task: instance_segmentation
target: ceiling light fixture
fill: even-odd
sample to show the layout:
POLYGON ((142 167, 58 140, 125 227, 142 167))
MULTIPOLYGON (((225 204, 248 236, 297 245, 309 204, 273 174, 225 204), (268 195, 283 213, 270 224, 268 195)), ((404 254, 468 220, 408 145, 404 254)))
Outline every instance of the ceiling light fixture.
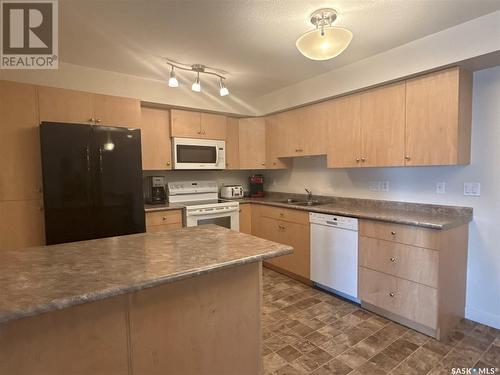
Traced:
POLYGON ((172 66, 171 67, 170 77, 168 83, 169 87, 173 87, 174 88, 179 86, 179 83, 175 75, 174 68, 187 71, 191 71, 196 73, 196 78, 191 87, 192 91, 197 92, 201 92, 201 87, 200 74, 205 74, 215 76, 219 78, 219 90, 220 96, 225 96, 229 95, 229 91, 223 81, 227 78, 223 74, 228 74, 227 72, 219 70, 220 69, 210 68, 202 64, 198 64, 188 65, 179 63, 169 59, 166 59, 168 65, 172 66))
POLYGON ((332 26, 337 17, 337 10, 330 8, 322 8, 312 13, 310 20, 316 28, 305 33, 297 39, 296 44, 297 49, 306 57, 313 60, 327 60, 336 57, 346 49, 350 43, 353 36, 352 32, 345 28, 332 26))
POLYGON ((201 85, 199 77, 199 71, 195 80, 195 81, 192 85, 192 91, 197 92, 201 92, 201 85))
POLYGON ((219 82, 220 90, 220 96, 225 96, 229 95, 229 91, 227 87, 225 85, 222 78, 220 78, 220 84, 219 82))
POLYGON ((171 67, 170 77, 168 81, 168 86, 174 88, 179 86, 179 83, 176 77, 174 70, 174 66, 171 67))

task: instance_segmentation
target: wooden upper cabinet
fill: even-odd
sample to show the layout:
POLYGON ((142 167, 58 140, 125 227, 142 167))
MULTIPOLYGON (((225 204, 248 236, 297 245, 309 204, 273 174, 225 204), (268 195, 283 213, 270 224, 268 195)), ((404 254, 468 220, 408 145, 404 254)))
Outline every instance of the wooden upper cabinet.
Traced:
POLYGON ((201 116, 200 112, 172 109, 171 112, 171 137, 197 138, 201 138, 201 116))
POLYGON ((164 109, 150 108, 143 107, 141 117, 141 126, 142 160, 143 170, 166 170, 171 169, 171 150, 170 127, 170 115, 169 111, 164 109))
POLYGON ((245 118, 243 119, 239 119, 239 143, 240 169, 266 169, 266 126, 264 118, 245 118))
POLYGON ((171 112, 171 131, 172 137, 199 138, 225 140, 226 138, 227 117, 222 115, 212 114, 200 112, 174 109, 171 112))
POLYGON ((359 94, 358 94, 343 97, 327 102, 330 121, 328 125, 327 158, 327 164, 329 168, 344 168, 361 167, 361 126, 360 109, 361 103, 359 94))
POLYGON ((327 153, 327 148, 328 128, 331 122, 331 102, 325 102, 307 106, 300 109, 300 122, 297 133, 298 135, 299 150, 300 155, 308 156, 319 155, 323 155, 327 153))
POLYGON ((0 81, 0 148, 1 152, 0 163, 0 200, 18 200, 41 199, 42 179, 38 120, 36 87, 32 85, 6 81, 0 81))
POLYGON ((44 121, 49 122, 76 123, 91 123, 94 116, 92 93, 49 87, 44 87, 40 86, 37 88, 38 94, 39 112, 40 122, 44 121))
POLYGON ((266 128, 266 165, 267 169, 281 169, 288 168, 291 163, 290 159, 283 159, 279 157, 285 154, 284 148, 285 149, 287 141, 283 134, 287 134, 285 129, 286 123, 280 121, 280 115, 272 115, 265 118, 266 128))
POLYGON ((234 170, 235 169, 239 169, 239 122, 237 118, 233 118, 229 117, 227 120, 226 141, 226 168, 234 170))
POLYGON ((470 163, 470 145, 472 94, 472 73, 456 67, 412 79, 406 81, 406 165, 410 166, 427 165, 442 165, 465 164, 470 163))
POLYGON ((95 122, 100 125, 133 128, 139 127, 141 123, 141 112, 140 101, 136 99, 104 95, 96 94, 92 94, 92 106, 93 106, 95 122))
POLYGON ((50 87, 44 87, 40 86, 38 89, 38 95, 39 113, 40 121, 69 123, 92 124, 97 124, 109 126, 126 127, 134 128, 140 126, 140 101, 136 99, 118 97, 50 87))
POLYGON ((201 113, 201 137, 203 138, 210 139, 225 140, 226 138, 227 117, 222 115, 213 114, 205 113, 201 113))
POLYGON ((362 150, 361 161, 363 167, 404 166, 405 146, 405 82, 401 82, 370 90, 361 94, 361 130, 362 150))

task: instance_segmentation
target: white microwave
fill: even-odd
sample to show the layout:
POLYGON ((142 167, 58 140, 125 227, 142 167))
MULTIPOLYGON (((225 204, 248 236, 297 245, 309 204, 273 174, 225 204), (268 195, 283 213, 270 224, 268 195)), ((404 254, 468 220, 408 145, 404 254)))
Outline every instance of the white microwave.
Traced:
POLYGON ((173 163, 173 169, 180 170, 205 170, 209 169, 216 170, 226 169, 225 145, 225 141, 204 139, 178 138, 173 138, 172 141, 173 163))

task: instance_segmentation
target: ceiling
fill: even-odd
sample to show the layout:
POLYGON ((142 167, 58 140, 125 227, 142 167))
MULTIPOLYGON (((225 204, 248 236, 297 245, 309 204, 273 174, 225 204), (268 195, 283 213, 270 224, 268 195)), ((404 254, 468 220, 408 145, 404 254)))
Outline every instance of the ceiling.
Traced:
MULTIPOLYGON (((143 77, 164 80, 170 70, 161 58, 166 57, 189 64, 200 63, 229 71, 227 83, 232 93, 242 97, 257 97, 297 82, 323 73, 500 9, 500 0, 336 0, 332 1, 280 0, 254 1, 242 0, 60 0, 60 59, 65 62, 143 77), (307 16, 320 7, 334 7, 340 14, 335 24, 349 29, 355 34, 352 43, 339 57, 323 62, 311 61, 302 56, 295 48, 296 38, 311 27, 307 16)), ((192 80, 192 75, 180 74, 181 80, 192 80)))

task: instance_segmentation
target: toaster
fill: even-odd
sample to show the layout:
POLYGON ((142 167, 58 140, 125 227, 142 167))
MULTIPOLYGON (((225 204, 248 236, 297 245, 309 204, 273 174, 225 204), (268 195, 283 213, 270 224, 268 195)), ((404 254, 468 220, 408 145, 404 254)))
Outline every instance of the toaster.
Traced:
POLYGON ((227 185, 221 187, 220 196, 225 199, 230 199, 243 198, 244 194, 243 193, 243 189, 242 185, 227 185))

